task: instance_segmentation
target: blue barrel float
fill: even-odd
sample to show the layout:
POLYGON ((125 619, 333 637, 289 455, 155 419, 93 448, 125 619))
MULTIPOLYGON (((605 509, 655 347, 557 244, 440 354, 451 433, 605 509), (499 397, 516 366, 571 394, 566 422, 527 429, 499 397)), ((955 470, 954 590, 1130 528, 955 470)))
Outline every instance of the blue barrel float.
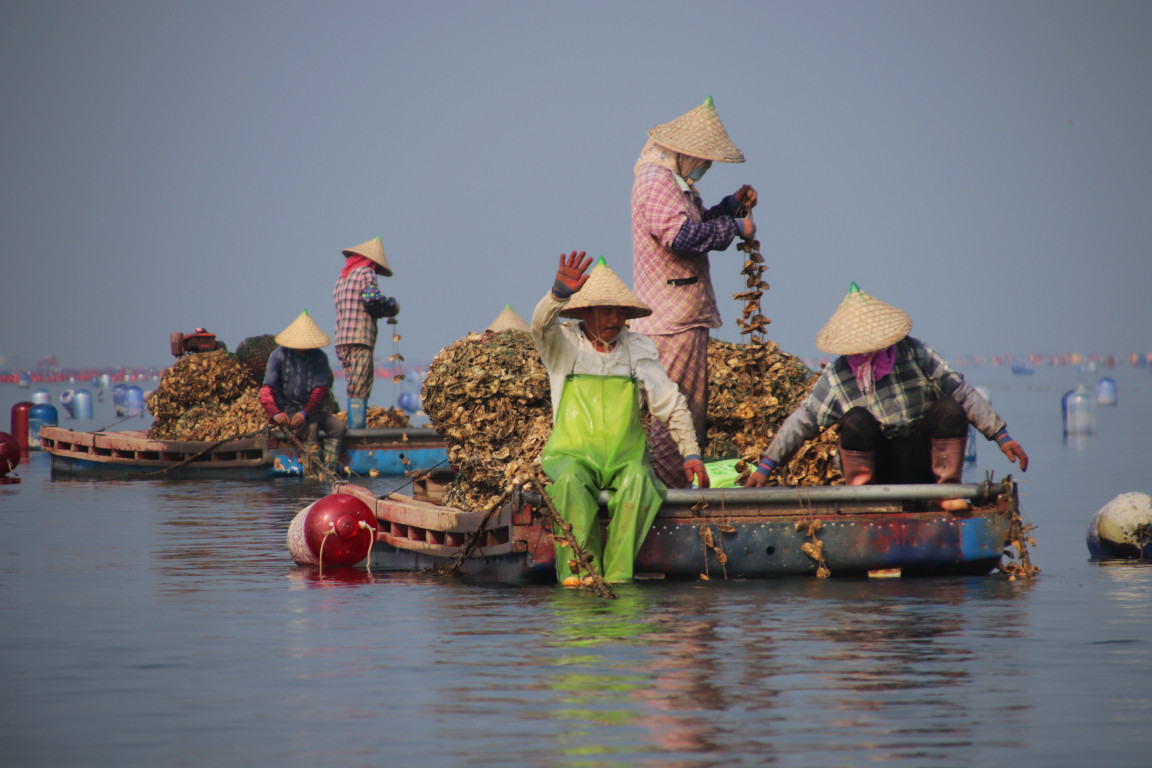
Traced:
POLYGON ((1094 407, 1094 401, 1088 388, 1082 384, 1065 394, 1062 399, 1062 406, 1065 435, 1085 435, 1094 434, 1096 430, 1096 419, 1094 407))
POLYGON ((87 389, 82 388, 75 390, 73 397, 73 407, 75 414, 75 418, 79 420, 90 420, 94 418, 92 393, 87 389))
POLYGON ((1103 377, 1097 382, 1096 399, 1097 404, 1103 406, 1116 406, 1118 401, 1117 383, 1112 377, 1103 377))
POLYGON ((115 414, 118 416, 126 416, 126 402, 125 402, 127 386, 121 383, 116 383, 111 389, 112 396, 115 414))
POLYGON ((37 450, 41 448, 40 435, 40 428, 44 426, 58 426, 58 413, 56 407, 48 403, 39 403, 32 406, 28 411, 28 428, 29 432, 28 447, 37 450))
POLYGON ((75 406, 74 402, 75 390, 69 389, 62 392, 59 396, 60 405, 68 418, 75 418, 75 406))
POLYGON ((125 415, 130 417, 137 416, 141 416, 146 412, 142 388, 134 385, 127 387, 125 391, 125 415))

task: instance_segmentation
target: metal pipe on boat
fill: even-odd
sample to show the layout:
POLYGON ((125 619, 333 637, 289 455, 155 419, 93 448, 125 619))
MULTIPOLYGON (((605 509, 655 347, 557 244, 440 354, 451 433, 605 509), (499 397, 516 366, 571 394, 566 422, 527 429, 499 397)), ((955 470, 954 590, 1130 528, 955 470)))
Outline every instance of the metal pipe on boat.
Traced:
POLYGON ((417 428, 381 428, 347 429, 346 438, 375 438, 383 440, 402 440, 405 436, 409 439, 421 438, 443 439, 434 429, 425 427, 417 428))
MULTIPOLYGON (((795 501, 803 504, 836 502, 843 503, 873 503, 899 501, 954 499, 960 498, 986 502, 1005 489, 1006 484, 981 483, 977 484, 933 484, 779 487, 694 489, 669 489, 665 503, 688 505, 702 502, 717 505, 727 502, 750 503, 783 503, 795 501)), ((538 492, 520 493, 524 502, 537 506, 543 501, 538 492)), ((598 502, 605 506, 612 496, 610 491, 601 491, 598 502)))
POLYGON ((687 504, 702 502, 716 504, 736 498, 742 501, 763 502, 779 502, 791 500, 806 502, 859 502, 912 501, 922 499, 987 499, 990 495, 989 488, 984 484, 894 484, 888 485, 778 487, 707 489, 669 489, 666 501, 687 504), (736 497, 731 496, 733 492, 739 493, 736 497))

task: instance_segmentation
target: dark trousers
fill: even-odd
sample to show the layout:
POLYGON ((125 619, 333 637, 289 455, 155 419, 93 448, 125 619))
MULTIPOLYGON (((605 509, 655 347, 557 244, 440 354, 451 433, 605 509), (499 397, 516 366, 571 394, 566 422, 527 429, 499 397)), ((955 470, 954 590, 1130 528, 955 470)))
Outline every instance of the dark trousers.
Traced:
POLYGON ((941 397, 935 401, 919 424, 915 426, 909 435, 897 437, 885 437, 877 419, 864 407, 852 407, 839 422, 841 449, 853 451, 874 451, 876 455, 876 468, 873 484, 936 483, 936 477, 932 471, 931 454, 931 439, 959 438, 968 436, 968 423, 966 415, 957 402, 949 397, 941 397))

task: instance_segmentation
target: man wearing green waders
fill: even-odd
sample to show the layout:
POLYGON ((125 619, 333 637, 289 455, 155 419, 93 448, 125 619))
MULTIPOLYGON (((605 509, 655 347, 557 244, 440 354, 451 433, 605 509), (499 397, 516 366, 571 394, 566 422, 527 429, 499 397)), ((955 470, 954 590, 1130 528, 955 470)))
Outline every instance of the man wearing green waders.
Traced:
MULTIPOLYGON (((572 525, 572 539, 593 558, 593 566, 609 583, 631 580, 634 560, 666 493, 666 487, 653 474, 641 418, 641 401, 645 399, 653 417, 666 425, 680 448, 686 479, 708 488, 709 480, 702 461, 686 399, 666 374, 653 341, 626 328, 626 320, 648 315, 651 311, 601 259, 589 274, 585 274, 593 259, 575 251, 561 258, 554 286, 535 308, 532 320, 532 336, 549 373, 554 417, 554 430, 541 456, 542 468, 553 484, 546 490, 563 519, 572 525), (602 547, 597 498, 602 489, 611 490, 607 538, 602 547), (579 319, 579 324, 558 323, 558 317, 579 319)), ((562 584, 573 584, 572 549, 556 545, 557 578, 562 584)))

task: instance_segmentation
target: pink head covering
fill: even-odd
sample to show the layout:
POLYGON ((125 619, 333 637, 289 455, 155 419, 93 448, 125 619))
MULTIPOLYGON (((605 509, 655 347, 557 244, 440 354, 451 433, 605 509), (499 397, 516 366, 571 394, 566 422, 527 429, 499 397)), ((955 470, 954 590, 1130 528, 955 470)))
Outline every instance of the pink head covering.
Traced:
POLYGON ((874 382, 881 380, 890 373, 894 365, 896 353, 895 344, 884 349, 872 352, 859 354, 851 354, 847 356, 850 368, 862 392, 866 395, 872 394, 874 382))

